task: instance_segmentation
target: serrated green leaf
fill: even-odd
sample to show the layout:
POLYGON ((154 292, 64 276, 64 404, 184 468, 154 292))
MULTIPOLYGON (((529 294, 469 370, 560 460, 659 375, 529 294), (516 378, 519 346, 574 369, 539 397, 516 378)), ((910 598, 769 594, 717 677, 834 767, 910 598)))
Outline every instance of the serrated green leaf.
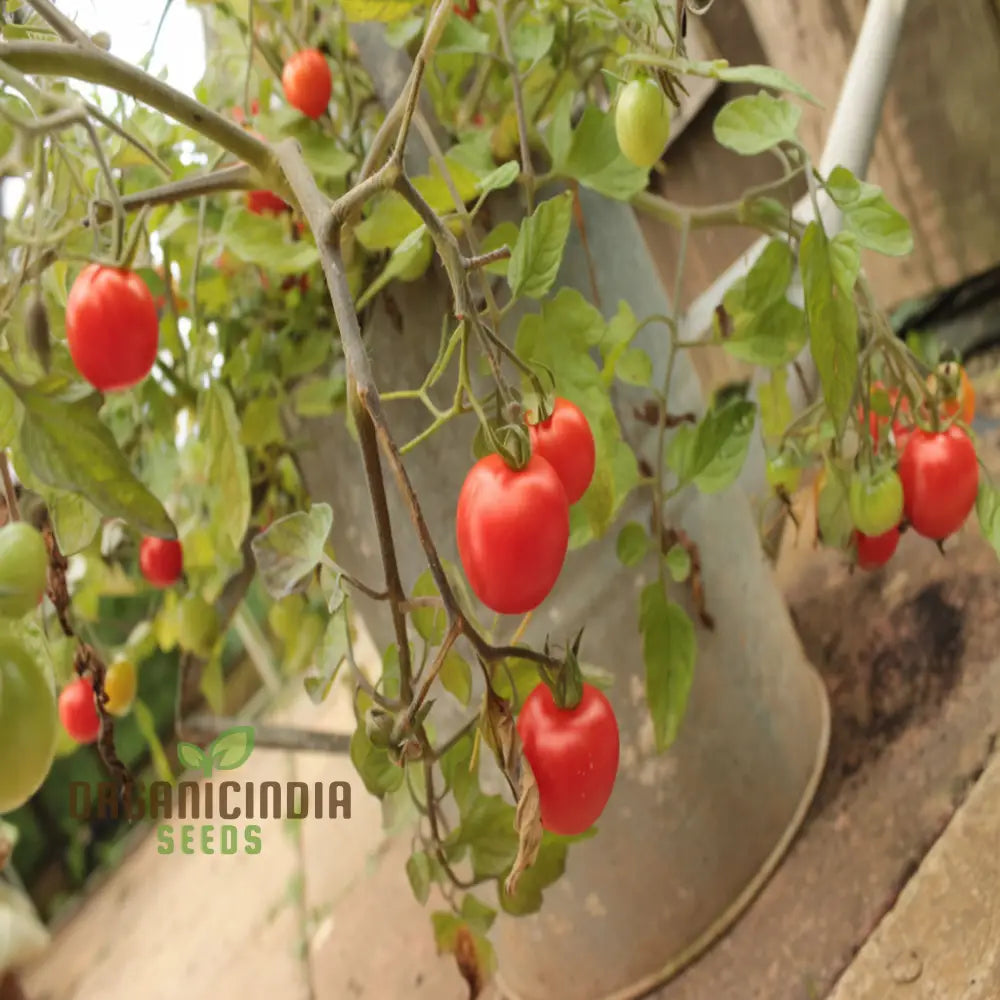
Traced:
POLYGON ((831 243, 819 223, 809 223, 800 245, 800 262, 812 353, 820 378, 827 407, 836 425, 840 426, 846 416, 854 389, 858 365, 858 319, 853 297, 853 288, 858 272, 851 268, 848 243, 831 243))
POLYGON ((564 192, 540 204, 532 215, 522 223, 517 241, 512 250, 507 273, 508 284, 514 297, 542 298, 553 285, 560 266, 571 223, 572 192, 564 192))
POLYGON ((684 425, 677 429, 666 450, 666 462, 677 476, 680 484, 693 483, 704 492, 719 492, 731 485, 738 476, 746 456, 754 424, 756 409, 753 404, 743 399, 733 398, 710 409, 696 426, 684 425))
POLYGON ((333 512, 329 504, 313 504, 308 512, 296 512, 276 520, 263 532, 254 538, 251 545, 264 586, 272 598, 281 598, 295 592, 323 559, 325 543, 333 524, 333 512))
POLYGON ((691 620, 681 607, 667 598, 658 580, 644 587, 640 597, 639 625, 642 636, 643 655, 646 672, 646 697, 653 725, 657 749, 663 753, 676 739, 686 708, 692 682, 696 655, 694 628, 691 620))
POLYGON ((809 338, 805 312, 782 297, 759 311, 741 315, 734 325, 731 335, 723 341, 726 350, 735 357, 748 363, 765 367, 777 367, 789 364, 801 353, 809 338))
POLYGON ((757 94, 737 98, 725 105, 715 118, 713 128, 716 140, 722 145, 742 155, 754 155, 764 152, 781 143, 794 140, 801 116, 801 109, 785 100, 762 91, 757 94))
POLYGON ((101 422, 92 396, 68 403, 21 386, 16 391, 24 407, 24 416, 20 431, 20 449, 27 459, 32 473, 46 486, 82 495, 107 517, 121 517, 141 533, 175 539, 176 529, 159 500, 135 477, 109 429, 101 422))
POLYGON ((213 467, 213 481, 218 489, 219 507, 215 514, 216 520, 221 521, 223 532, 235 549, 239 549, 249 524, 252 508, 248 460, 241 439, 241 427, 232 397, 224 385, 215 381, 203 395, 201 420, 202 438, 206 443, 212 457, 213 467))

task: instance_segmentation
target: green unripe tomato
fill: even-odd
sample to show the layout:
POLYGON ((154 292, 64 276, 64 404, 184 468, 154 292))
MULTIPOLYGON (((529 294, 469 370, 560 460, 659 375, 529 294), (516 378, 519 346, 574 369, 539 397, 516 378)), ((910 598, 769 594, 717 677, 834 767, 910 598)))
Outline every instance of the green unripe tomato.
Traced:
POLYGON ((0 815, 10 812, 24 804, 39 788, 47 776, 54 758, 58 724, 55 696, 45 672, 21 643, 12 639, 0 640, 0 815))
POLYGON ((47 580, 48 555, 43 537, 34 527, 22 521, 10 522, 0 529, 0 615, 13 618, 19 618, 36 608, 46 588, 47 580))
POLYGON ((182 599, 177 608, 177 641, 181 648, 202 657, 209 656, 218 637, 219 630, 218 617, 214 607, 197 594, 189 594, 182 599))
POLYGON ((615 128, 619 147, 626 158, 636 166, 647 169, 653 166, 661 156, 670 136, 671 118, 671 105, 657 82, 651 78, 635 79, 627 84, 619 96, 615 112, 615 128))
POLYGON ((848 497, 849 513, 856 529, 869 537, 882 535, 898 525, 902 519, 904 502, 902 483, 897 473, 892 468, 884 468, 872 474, 857 474, 851 480, 848 497))

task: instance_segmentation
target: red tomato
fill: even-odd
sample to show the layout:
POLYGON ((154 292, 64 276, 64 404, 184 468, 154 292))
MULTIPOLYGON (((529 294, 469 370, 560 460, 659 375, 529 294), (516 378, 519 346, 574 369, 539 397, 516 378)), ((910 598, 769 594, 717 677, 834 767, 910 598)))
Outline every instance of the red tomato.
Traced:
POLYGON ((315 49, 306 49, 296 53, 285 63, 282 73, 282 82, 287 100, 295 108, 312 119, 318 119, 328 107, 332 90, 332 79, 329 67, 323 54, 315 49))
POLYGON ((554 468, 542 458, 534 454, 520 471, 509 467, 499 455, 491 454, 479 460, 468 472, 460 493, 456 513, 456 530, 459 555, 470 586, 485 606, 500 614, 524 614, 541 604, 553 587, 564 563, 569 537, 569 508, 566 493, 554 468))
POLYGON ((459 4, 454 4, 453 7, 454 12, 468 21, 471 21, 479 12, 478 0, 468 0, 467 4, 463 6, 459 4))
POLYGON ((978 489, 978 462, 974 445, 966 432, 956 425, 937 433, 915 429, 910 436, 899 462, 899 474, 903 485, 905 514, 915 531, 923 536, 937 540, 945 539, 959 529, 975 505, 978 489))
POLYGON ((857 556, 857 564, 861 569, 873 570, 887 563, 897 549, 900 537, 900 532, 898 526, 883 534, 875 536, 866 535, 855 531, 855 541, 857 556))
MULTIPOLYGON (((246 121, 246 117, 243 107, 237 106, 232 109, 232 117, 238 124, 242 124, 246 121)), ((250 108, 250 117, 256 117, 259 113, 259 102, 256 98, 251 101, 250 108)))
POLYGON ((93 743, 98 738, 100 727, 100 719, 96 706, 93 690, 90 681, 78 676, 66 686, 60 694, 58 705, 59 716, 63 726, 69 736, 77 742, 83 744, 93 743))
POLYGON ((532 450, 551 464, 562 482, 570 504, 575 503, 584 495, 593 477, 595 466, 595 441, 587 419, 577 405, 557 397, 553 411, 547 420, 540 424, 532 424, 529 429, 532 450))
POLYGON ((73 362, 79 373, 99 391, 106 392, 128 389, 142 381, 152 369, 158 349, 158 320, 156 306, 150 290, 137 273, 91 263, 75 279, 68 297, 65 318, 67 343, 73 362))
POLYGON ((278 215, 290 209, 288 204, 275 193, 265 190, 251 190, 246 193, 246 202, 249 212, 260 215, 278 215))
POLYGON ((619 764, 620 741, 618 725, 612 708, 604 694, 591 685, 584 682, 582 698, 574 709, 559 709, 548 685, 540 684, 529 694, 517 719, 517 725, 525 755, 538 785, 542 826, 554 834, 573 835, 583 833, 595 823, 606 806, 614 786, 619 764))
POLYGON ((183 568, 183 553, 181 543, 175 540, 170 540, 153 537, 144 537, 140 544, 139 555, 140 569, 143 575, 149 582, 158 587, 169 587, 180 578, 183 568))

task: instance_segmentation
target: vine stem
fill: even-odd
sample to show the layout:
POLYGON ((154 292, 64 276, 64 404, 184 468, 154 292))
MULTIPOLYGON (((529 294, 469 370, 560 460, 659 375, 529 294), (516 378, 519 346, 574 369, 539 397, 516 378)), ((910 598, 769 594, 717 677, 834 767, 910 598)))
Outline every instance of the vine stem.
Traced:
POLYGON ((527 121, 520 78, 510 40, 506 14, 506 0, 497 0, 495 10, 498 32, 504 56, 510 70, 522 165, 522 180, 527 200, 527 209, 529 216, 533 210, 533 194, 535 185, 534 170, 532 161, 527 121))

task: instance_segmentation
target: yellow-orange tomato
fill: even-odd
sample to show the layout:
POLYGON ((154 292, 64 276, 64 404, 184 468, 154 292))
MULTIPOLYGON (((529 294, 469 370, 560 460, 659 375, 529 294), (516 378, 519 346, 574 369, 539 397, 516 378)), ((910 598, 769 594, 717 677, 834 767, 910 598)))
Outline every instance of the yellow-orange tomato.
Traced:
POLYGON ((104 687, 108 699, 105 706, 109 713, 116 716, 123 716, 130 710, 136 694, 137 688, 136 668, 130 661, 122 660, 111 664, 106 671, 104 687))
POLYGON ((950 386, 957 386, 953 394, 950 390, 941 405, 941 417, 949 419, 957 414, 959 420, 968 425, 972 423, 975 413, 975 389, 964 367, 960 366, 955 362, 947 362, 938 366, 937 372, 928 376, 928 386, 932 392, 937 392, 937 383, 939 375, 950 386))

